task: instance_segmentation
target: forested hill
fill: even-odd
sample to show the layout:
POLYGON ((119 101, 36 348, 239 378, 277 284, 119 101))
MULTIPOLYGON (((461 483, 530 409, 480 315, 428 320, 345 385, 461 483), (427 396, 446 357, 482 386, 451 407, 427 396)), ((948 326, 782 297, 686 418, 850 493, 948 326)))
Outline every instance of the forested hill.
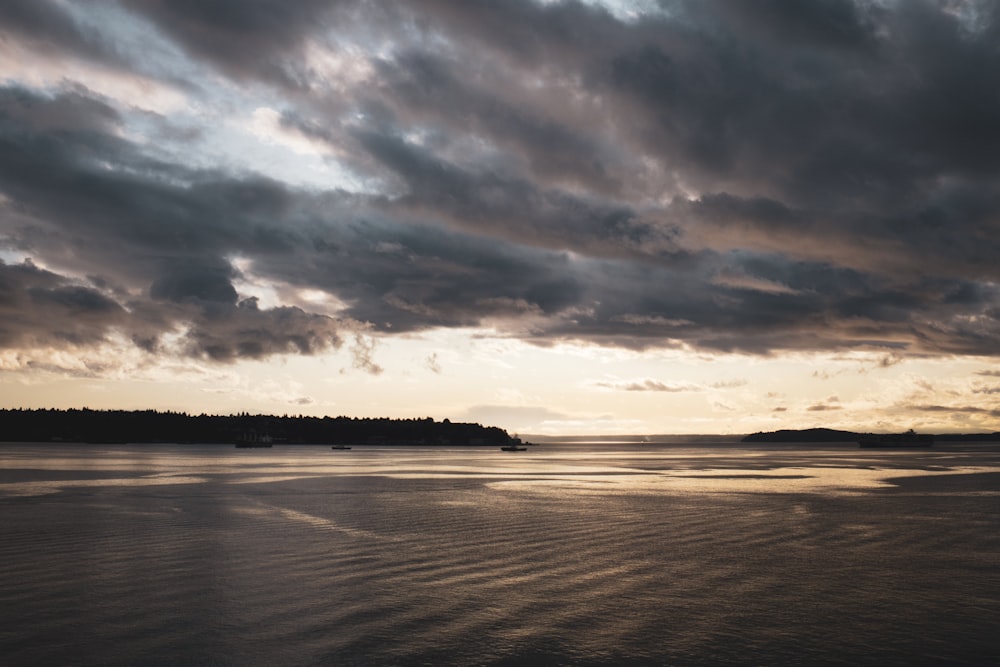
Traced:
POLYGON ((759 432, 743 437, 742 442, 772 442, 776 443, 787 442, 844 442, 855 441, 859 438, 860 434, 854 432, 824 428, 813 428, 800 430, 782 430, 771 432, 759 432))
POLYGON ((511 440, 501 428, 444 420, 439 422, 430 418, 408 419, 252 415, 245 413, 231 416, 191 415, 176 412, 73 409, 8 410, 0 410, 0 441, 39 442, 56 441, 106 443, 231 443, 246 439, 268 438, 275 444, 376 444, 399 445, 505 445, 511 440))

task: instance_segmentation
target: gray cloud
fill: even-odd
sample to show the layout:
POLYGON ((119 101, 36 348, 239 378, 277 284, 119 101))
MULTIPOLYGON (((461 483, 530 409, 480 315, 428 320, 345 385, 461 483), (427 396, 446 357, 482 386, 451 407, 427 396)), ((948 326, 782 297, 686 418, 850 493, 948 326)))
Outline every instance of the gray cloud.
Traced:
POLYGON ((187 50, 193 58, 206 60, 233 77, 258 77, 284 86, 305 88, 309 86, 309 72, 299 64, 305 39, 320 27, 331 12, 339 3, 326 0, 302 0, 292 8, 280 0, 210 0, 194 2, 163 0, 130 0, 129 7, 152 21, 187 50))
POLYGON ((161 335, 184 328, 187 353, 222 361, 290 352, 313 353, 339 345, 339 322, 290 307, 262 310, 252 301, 239 301, 233 282, 238 273, 226 258, 227 253, 281 248, 255 223, 282 210, 284 188, 269 182, 240 183, 211 177, 198 182, 170 184, 169 179, 195 180, 199 174, 142 159, 131 145, 113 136, 116 116, 103 105, 75 94, 49 99, 18 89, 0 90, 0 142, 5 149, 0 166, 8 202, 3 210, 5 220, 21 219, 22 225, 4 225, 2 232, 7 245, 49 263, 62 264, 65 275, 27 265, 4 266, 6 302, 14 312, 4 342, 7 347, 26 344, 75 345, 104 341, 113 330, 124 334, 144 350, 157 351, 161 335), (147 175, 135 176, 138 165, 147 175))
POLYGON ((217 361, 226 362, 244 358, 262 358, 278 354, 313 354, 340 347, 343 324, 330 318, 305 312, 296 307, 282 307, 260 310, 253 299, 247 299, 234 306, 183 311, 175 315, 178 321, 188 323, 190 327, 186 335, 187 353, 217 361))
POLYGON ((441 374, 442 370, 439 359, 437 353, 433 353, 425 359, 425 363, 428 369, 432 372, 436 374, 441 374))
POLYGON ((377 345, 377 341, 360 333, 355 333, 353 345, 350 350, 354 367, 365 371, 373 375, 379 375, 385 370, 374 361, 374 352, 377 345))
POLYGON ((32 50, 43 53, 54 52, 68 53, 96 61, 111 61, 115 59, 114 48, 103 40, 97 31, 79 23, 60 3, 49 0, 10 0, 0 4, 0 30, 9 40, 25 42, 32 50))
POLYGON ((699 391, 703 390, 700 386, 685 383, 681 384, 660 381, 646 378, 648 379, 632 381, 600 382, 594 383, 599 387, 622 391, 649 392, 666 392, 671 393, 678 392, 699 391))
MULTIPOLYGON (((722 0, 675 2, 628 22, 578 2, 308 2, 147 2, 122 3, 196 62, 206 64, 233 90, 281 90, 281 122, 328 149, 366 188, 359 192, 307 190, 242 169, 210 169, 174 158, 214 131, 185 120, 146 118, 155 134, 137 139, 134 108, 78 86, 44 90, 12 84, 0 89, 0 243, 14 255, 34 257, 38 265, 4 264, 4 304, 14 321, 4 329, 0 344, 95 345, 117 330, 148 351, 161 351, 165 333, 184 331, 185 353, 222 362, 290 353, 312 354, 353 339, 353 364, 377 371, 366 331, 381 334, 486 324, 539 344, 574 340, 639 349, 678 346, 766 354, 781 350, 880 349, 893 364, 910 354, 996 354, 1000 348, 1000 295, 998 291, 1000 132, 998 15, 989 2, 964 13, 955 3, 923 1, 882 5, 844 0, 744 3, 722 0), (315 47, 363 61, 364 76, 334 80, 307 57, 315 47), (239 292, 247 279, 275 286, 287 304, 265 309, 239 292), (320 290, 345 305, 336 319, 295 298, 299 289, 320 290)), ((145 67, 108 26, 81 22, 60 3, 6 3, 0 30, 11 39, 125 70, 145 67)), ((208 95, 202 69, 175 67, 171 77, 193 96, 208 95)))
POLYGON ((730 389, 745 386, 749 383, 747 380, 741 378, 731 380, 715 382, 710 385, 712 388, 721 389, 730 389))
POLYGON ((92 287, 72 284, 60 276, 27 262, 19 265, 0 264, 0 312, 3 322, 0 326, 0 345, 5 348, 36 345, 50 345, 58 347, 102 343, 114 327, 127 319, 125 310, 116 302, 92 287))
POLYGON ((926 412, 939 413, 947 413, 952 415, 969 414, 981 414, 993 417, 1000 417, 1000 409, 994 408, 986 408, 979 406, 955 405, 923 404, 910 406, 913 410, 926 412))
POLYGON ((260 358, 283 353, 311 354, 339 346, 343 323, 289 307, 259 310, 252 298, 238 304, 192 299, 166 308, 140 297, 123 304, 105 291, 92 285, 75 284, 69 279, 26 263, 18 265, 0 264, 0 311, 6 323, 0 329, 0 347, 81 347, 110 341, 115 334, 120 334, 148 352, 168 351, 161 347, 162 335, 181 332, 182 354, 224 362, 242 358, 260 358))

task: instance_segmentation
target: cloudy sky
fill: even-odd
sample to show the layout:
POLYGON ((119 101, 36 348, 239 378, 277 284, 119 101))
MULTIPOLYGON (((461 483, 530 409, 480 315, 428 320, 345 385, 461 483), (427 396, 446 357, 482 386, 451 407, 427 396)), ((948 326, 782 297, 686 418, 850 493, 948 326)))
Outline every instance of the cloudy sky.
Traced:
POLYGON ((990 0, 566 0, 301 0, 6 0, 0 6, 0 398, 3 407, 157 408, 192 412, 424 417, 478 421, 523 433, 735 433, 814 426, 862 429, 999 430, 1000 415, 1000 12, 990 0))

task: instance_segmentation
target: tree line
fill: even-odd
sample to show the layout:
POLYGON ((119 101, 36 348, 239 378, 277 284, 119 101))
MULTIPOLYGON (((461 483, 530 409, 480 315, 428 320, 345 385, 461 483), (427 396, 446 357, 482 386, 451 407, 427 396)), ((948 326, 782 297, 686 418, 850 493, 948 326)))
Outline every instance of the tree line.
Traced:
POLYGON ((250 439, 266 438, 275 444, 367 444, 404 445, 505 445, 511 440, 504 429, 472 423, 451 422, 447 419, 436 421, 430 417, 410 419, 292 416, 241 413, 227 416, 151 410, 128 411, 120 410, 97 410, 79 409, 0 409, 0 440, 20 442, 155 443, 232 443, 250 439))

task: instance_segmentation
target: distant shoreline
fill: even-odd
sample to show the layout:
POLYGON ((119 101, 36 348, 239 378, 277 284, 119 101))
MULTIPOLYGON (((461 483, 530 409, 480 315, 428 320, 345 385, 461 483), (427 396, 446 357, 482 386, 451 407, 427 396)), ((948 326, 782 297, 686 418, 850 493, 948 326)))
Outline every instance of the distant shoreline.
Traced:
MULTIPOLYGON (((866 432, 858 432, 824 428, 810 428, 798 430, 786 429, 769 432, 760 432, 748 435, 741 439, 741 442, 754 443, 853 442, 874 434, 866 432)), ((931 434, 936 442, 989 442, 1000 441, 1000 431, 991 433, 953 433, 931 434)))
MULTIPOLYGON (((331 445, 430 447, 439 446, 486 447, 505 446, 517 440, 522 444, 649 445, 729 446, 739 443, 855 443, 873 433, 824 428, 787 429, 749 434, 573 434, 559 435, 525 434, 518 440, 499 427, 427 418, 403 419, 378 418, 253 415, 246 413, 225 416, 144 410, 95 410, 83 409, 0 409, 0 442, 108 444, 232 444, 263 441, 276 445, 331 445)), ((987 433, 952 433, 930 434, 936 442, 1000 442, 1000 432, 987 433)))

